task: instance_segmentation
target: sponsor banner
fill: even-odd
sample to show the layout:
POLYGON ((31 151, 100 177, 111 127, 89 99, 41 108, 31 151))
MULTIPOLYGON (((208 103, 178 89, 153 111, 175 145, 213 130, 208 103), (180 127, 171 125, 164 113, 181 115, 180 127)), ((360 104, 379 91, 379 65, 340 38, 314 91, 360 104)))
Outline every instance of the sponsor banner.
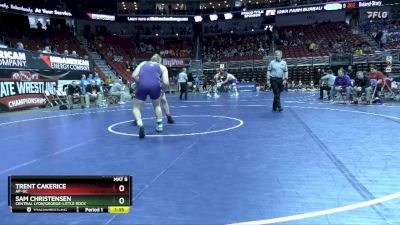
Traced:
POLYGON ((265 15, 266 16, 275 16, 276 14, 276 9, 267 9, 265 15))
POLYGON ((324 6, 320 5, 322 6, 317 6, 299 7, 295 8, 279 9, 276 10, 276 15, 280 15, 296 13, 314 12, 324 11, 324 6))
POLYGON ((59 16, 63 16, 72 17, 72 13, 67 11, 63 11, 51 9, 37 8, 33 8, 25 6, 15 4, 1 3, 0 4, 0 9, 7 10, 17 11, 32 14, 41 14, 59 16))
POLYGON ((235 86, 237 86, 237 90, 242 92, 246 91, 251 92, 255 92, 256 90, 256 84, 254 83, 239 83, 235 86))
MULTIPOLYGON (((59 79, 66 75, 71 74, 86 74, 94 72, 94 68, 92 60, 77 58, 68 57, 64 57, 59 55, 52 55, 44 54, 36 52, 22 51, 18 51, 14 49, 0 49, 0 72, 1 70, 0 77, 4 77, 8 78, 13 77, 9 74, 12 73, 22 71, 31 71, 31 73, 35 73, 47 78, 50 76, 54 79, 59 79)), ((23 72, 20 76, 24 76, 23 72)))
POLYGON ((22 108, 42 106, 46 105, 46 99, 43 93, 47 91, 54 96, 56 94, 57 86, 57 81, 53 80, 35 80, 29 81, 10 79, 6 79, 0 78, 0 104, 6 108, 10 110, 20 109, 22 108))
POLYGON ((127 21, 132 22, 140 21, 141 22, 187 22, 189 21, 189 17, 171 17, 173 16, 167 17, 157 16, 139 17, 135 17, 129 16, 131 17, 127 17, 127 21))
POLYGON ((366 7, 373 7, 382 6, 383 4, 383 2, 381 1, 369 1, 365 2, 359 2, 358 5, 359 8, 366 7))
POLYGON ((51 10, 36 8, 35 11, 35 13, 42 14, 50 15, 61 16, 65 16, 72 17, 72 14, 69 12, 65 11, 51 10))
POLYGON ((254 10, 250 11, 245 11, 241 12, 241 14, 243 17, 244 18, 255 18, 260 17, 264 14, 264 10, 254 10))
POLYGON ((4 98, 0 98, 0 104, 4 106, 9 110, 13 110, 25 108, 36 107, 45 106, 46 104, 46 99, 43 94, 33 94, 31 95, 17 96, 13 96, 4 98))
MULTIPOLYGON (((28 81, 34 80, 38 80, 39 79, 39 75, 37 73, 33 73, 29 71, 14 71, 16 72, 11 72, 11 78, 15 80, 28 81)), ((6 73, 10 71, 6 71, 2 74, 8 74, 6 73)), ((3 71, 1 70, 0 70, 1 72, 3 71)))
POLYGON ((55 70, 62 70, 83 71, 90 71, 90 65, 89 60, 76 58, 72 58, 57 56, 47 55, 41 54, 41 57, 48 67, 55 70))
POLYGON ((184 59, 168 58, 163 58, 163 60, 162 64, 166 66, 167 67, 184 67, 189 65, 189 61, 188 59, 184 59))
POLYGON ((22 52, 11 49, 0 49, 0 68, 27 68, 27 54, 30 54, 27 52, 22 52))
POLYGON ((324 6, 324 10, 329 11, 340 10, 344 8, 345 8, 345 4, 342 5, 341 3, 329 3, 325 5, 324 6))
POLYGON ((43 70, 35 69, 0 69, 0 79, 5 78, 10 78, 18 80, 25 80, 27 81, 40 79, 69 80, 80 80, 81 76, 84 74, 88 76, 89 74, 93 74, 92 72, 72 71, 50 70, 43 70))
POLYGON ((111 21, 115 21, 115 17, 114 15, 98 14, 91 13, 87 13, 87 15, 90 19, 97 20, 111 21))

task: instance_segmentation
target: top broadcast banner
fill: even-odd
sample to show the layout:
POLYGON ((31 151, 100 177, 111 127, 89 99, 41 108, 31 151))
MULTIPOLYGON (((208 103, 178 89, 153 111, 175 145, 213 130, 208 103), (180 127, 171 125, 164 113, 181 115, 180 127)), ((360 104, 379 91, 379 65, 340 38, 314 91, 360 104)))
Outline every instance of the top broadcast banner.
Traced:
POLYGON ((385 1, 364 1, 349 1, 331 2, 300 6, 282 7, 262 9, 249 10, 245 10, 240 12, 220 13, 216 13, 208 15, 197 15, 193 16, 194 22, 198 23, 212 21, 217 21, 235 19, 250 19, 264 17, 282 16, 294 14, 307 13, 314 13, 332 11, 345 10, 349 10, 358 8, 377 7, 386 6, 385 1))
POLYGON ((199 23, 204 21, 213 21, 235 19, 242 19, 240 18, 248 19, 262 17, 267 16, 265 17, 302 13, 306 13, 328 11, 341 10, 371 7, 378 7, 392 4, 398 0, 383 0, 379 1, 371 0, 342 0, 340 1, 297 6, 269 8, 262 8, 253 10, 235 11, 224 13, 205 14, 197 15, 187 15, 164 16, 148 14, 150 15, 121 15, 103 14, 88 12, 75 13, 74 16, 71 12, 52 9, 35 8, 27 6, 8 3, 0 3, 0 10, 5 11, 17 11, 22 13, 35 14, 42 14, 54 16, 64 16, 94 20, 98 20, 114 22, 195 22, 199 23))
POLYGON ((54 70, 69 71, 86 72, 90 72, 94 70, 93 64, 91 60, 78 58, 68 57, 63 56, 59 55, 45 54, 37 52, 20 51, 13 49, 0 49, 0 69, 13 69, 36 70, 54 70))
POLYGON ((330 11, 348 9, 358 8, 369 7, 379 7, 384 5, 382 1, 346 1, 344 2, 334 2, 323 4, 313 5, 309 6, 295 7, 276 9, 276 15, 292 14, 297 13, 315 12, 324 11, 330 11))

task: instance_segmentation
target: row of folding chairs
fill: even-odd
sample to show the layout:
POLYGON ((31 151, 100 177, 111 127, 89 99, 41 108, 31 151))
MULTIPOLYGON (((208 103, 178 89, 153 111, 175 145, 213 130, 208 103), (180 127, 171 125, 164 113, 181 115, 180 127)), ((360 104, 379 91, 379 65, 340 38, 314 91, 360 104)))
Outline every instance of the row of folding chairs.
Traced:
POLYGON ((49 106, 50 105, 52 107, 62 105, 67 105, 67 96, 57 89, 56 94, 51 94, 47 89, 43 94, 49 106))

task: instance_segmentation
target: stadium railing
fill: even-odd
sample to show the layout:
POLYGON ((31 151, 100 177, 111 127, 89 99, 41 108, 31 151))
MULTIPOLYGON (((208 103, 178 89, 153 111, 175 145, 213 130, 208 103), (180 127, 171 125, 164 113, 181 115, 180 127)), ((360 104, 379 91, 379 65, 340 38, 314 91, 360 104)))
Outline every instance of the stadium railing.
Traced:
MULTIPOLYGON (((270 61, 275 58, 272 56, 268 56, 261 60, 255 60, 233 61, 205 62, 203 62, 203 71, 215 71, 219 68, 221 64, 224 64, 225 68, 230 69, 246 69, 265 68, 270 61)), ((353 55, 352 60, 352 65, 361 63, 365 64, 378 63, 386 63, 386 55, 392 55, 394 63, 400 63, 399 59, 400 57, 400 51, 390 51, 388 52, 384 52, 373 54, 357 55, 353 55)), ((329 66, 330 64, 329 56, 320 56, 316 57, 289 58, 284 59, 287 61, 289 67, 308 66, 329 66)))

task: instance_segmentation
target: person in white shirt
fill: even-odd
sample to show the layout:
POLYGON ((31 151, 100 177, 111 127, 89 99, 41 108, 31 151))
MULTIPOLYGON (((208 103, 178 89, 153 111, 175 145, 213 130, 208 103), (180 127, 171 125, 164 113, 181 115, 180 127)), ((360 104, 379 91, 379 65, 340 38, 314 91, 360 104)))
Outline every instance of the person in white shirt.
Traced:
POLYGON ((117 96, 119 101, 118 100, 118 104, 125 104, 124 99, 125 92, 124 90, 124 86, 122 84, 122 80, 115 80, 111 88, 110 89, 109 94, 115 96, 117 96))
POLYGON ((284 84, 285 86, 288 78, 288 69, 286 61, 282 60, 282 51, 276 49, 275 54, 275 60, 271 61, 267 68, 267 86, 271 86, 274 96, 273 106, 272 110, 275 111, 282 112, 283 110, 282 105, 281 107, 280 95, 283 90, 284 84))
POLYGON ((187 85, 188 77, 186 72, 186 68, 183 68, 181 73, 179 73, 178 77, 178 81, 180 89, 180 95, 179 99, 182 100, 182 96, 184 93, 185 97, 184 95, 185 100, 187 100, 188 90, 187 85))

